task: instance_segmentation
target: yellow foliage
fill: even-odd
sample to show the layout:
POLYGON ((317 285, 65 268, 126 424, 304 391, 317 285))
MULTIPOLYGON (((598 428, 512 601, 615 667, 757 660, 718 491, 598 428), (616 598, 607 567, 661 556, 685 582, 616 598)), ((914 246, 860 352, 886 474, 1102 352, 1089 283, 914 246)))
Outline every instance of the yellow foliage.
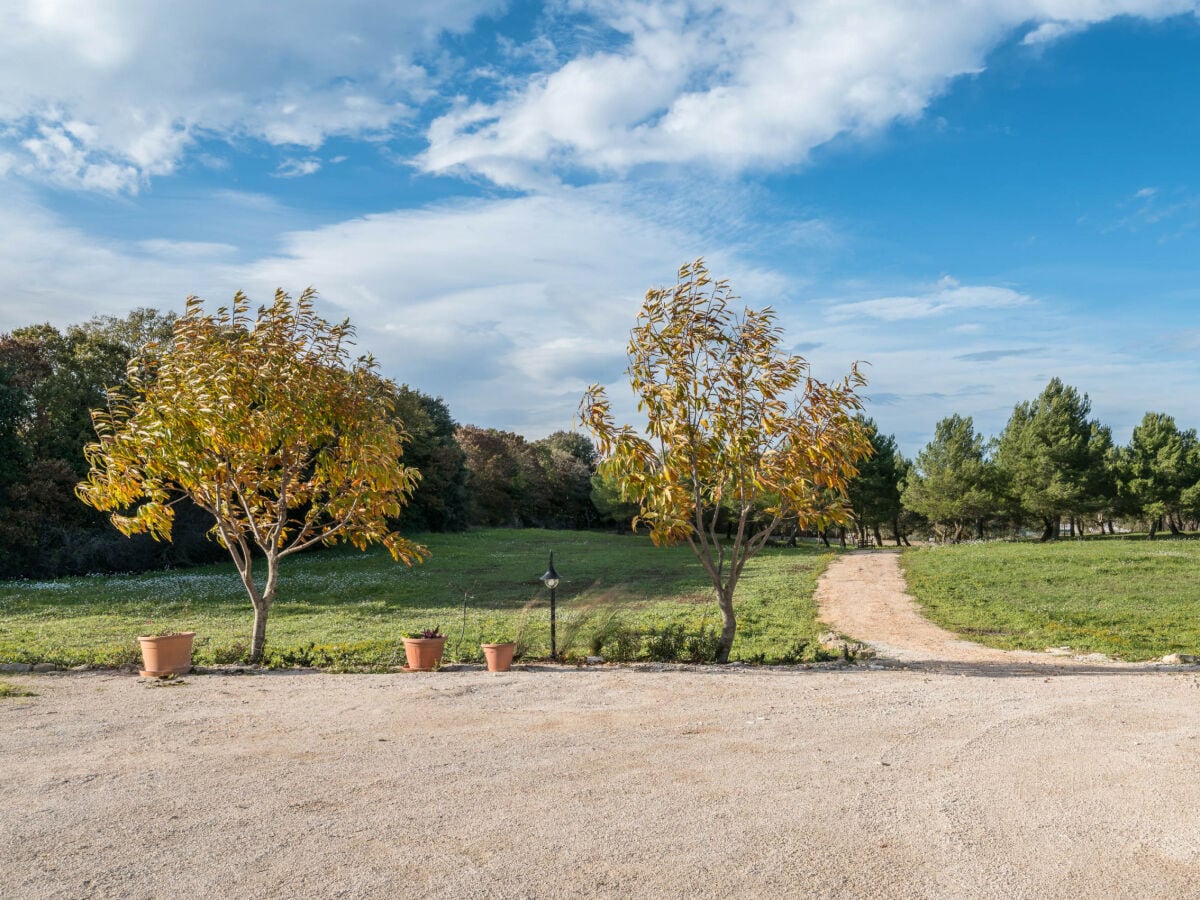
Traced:
POLYGON ((734 635, 732 595, 742 568, 786 519, 801 527, 821 527, 847 518, 846 486, 857 473, 856 463, 871 452, 871 443, 855 413, 863 407, 858 391, 866 382, 856 364, 841 381, 826 383, 811 377, 806 360, 779 350, 782 332, 771 309, 735 311, 728 282, 712 280, 701 258, 680 268, 675 287, 648 291, 629 341, 627 374, 647 423, 641 435, 629 425, 616 426, 604 387, 591 385, 580 405, 580 418, 595 437, 604 475, 617 481, 622 499, 641 506, 633 525, 646 524, 655 545, 687 541, 712 579, 724 620, 720 658, 727 657, 734 635), (720 539, 718 523, 724 515, 733 539, 727 547, 720 539))
POLYGON ((185 495, 214 516, 214 535, 247 571, 251 543, 273 559, 316 544, 348 540, 361 547, 378 542, 404 563, 419 562, 427 551, 391 532, 386 523, 410 497, 420 475, 401 463, 405 436, 391 421, 393 385, 380 377, 371 358, 350 359, 348 348, 354 331, 347 321, 332 326, 314 313, 315 292, 309 288, 295 302, 282 291, 252 316, 247 298, 239 292, 232 305, 207 315, 200 299, 191 296, 167 346, 148 345, 128 366, 128 395, 110 391, 108 409, 92 412, 98 440, 84 450, 92 470, 76 490, 83 501, 110 514, 114 525, 126 534, 148 532, 157 539, 170 539, 176 501, 185 495))

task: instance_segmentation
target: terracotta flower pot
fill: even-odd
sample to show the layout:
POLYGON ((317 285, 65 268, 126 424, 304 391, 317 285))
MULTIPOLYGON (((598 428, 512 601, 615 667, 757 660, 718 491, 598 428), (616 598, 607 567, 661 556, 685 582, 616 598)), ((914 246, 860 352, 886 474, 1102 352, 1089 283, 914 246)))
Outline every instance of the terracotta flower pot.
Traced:
POLYGON ((138 637, 142 652, 144 668, 140 671, 140 675, 146 677, 157 677, 174 674, 184 674, 191 670, 191 655, 195 632, 184 632, 175 634, 142 636, 138 637))
POLYGON ((443 654, 446 637, 432 638, 407 638, 403 639, 409 671, 432 671, 441 661, 443 654))
POLYGON ((512 642, 504 642, 500 643, 482 643, 482 647, 489 672, 505 672, 510 669, 516 645, 512 642))

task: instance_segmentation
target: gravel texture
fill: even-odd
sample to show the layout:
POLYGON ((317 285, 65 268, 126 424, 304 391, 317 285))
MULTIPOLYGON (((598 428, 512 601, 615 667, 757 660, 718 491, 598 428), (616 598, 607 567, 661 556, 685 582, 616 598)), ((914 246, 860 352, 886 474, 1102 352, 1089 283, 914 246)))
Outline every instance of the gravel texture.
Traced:
POLYGON ((1037 667, 935 657, 842 668, 534 667, 496 676, 474 669, 407 675, 332 675, 297 672, 236 676, 198 675, 163 684, 111 672, 4 676, 38 696, 0 701, 0 897, 681 897, 778 896, 869 897, 1195 897, 1200 878, 1200 672, 1061 661, 1037 667))

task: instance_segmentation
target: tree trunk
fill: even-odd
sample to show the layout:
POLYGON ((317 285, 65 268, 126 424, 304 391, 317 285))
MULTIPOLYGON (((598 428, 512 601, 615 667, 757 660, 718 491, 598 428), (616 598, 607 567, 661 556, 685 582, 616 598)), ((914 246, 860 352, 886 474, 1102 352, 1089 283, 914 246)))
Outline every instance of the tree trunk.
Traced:
POLYGON ((260 601, 254 604, 254 620, 252 634, 250 662, 255 665, 261 662, 265 643, 265 635, 269 606, 260 601))
POLYGON ((902 543, 902 537, 900 531, 899 520, 898 516, 892 519, 893 536, 896 546, 900 547, 902 543))
POLYGON ((1040 541, 1045 542, 1057 539, 1060 528, 1060 517, 1044 517, 1044 529, 1040 541))
POLYGON ((845 526, 839 526, 839 541, 841 549, 847 549, 847 543, 846 538, 847 534, 845 526))
POLYGON ((277 593, 280 560, 276 554, 267 552, 267 575, 265 585, 260 598, 251 596, 255 611, 251 648, 250 662, 255 665, 261 662, 265 644, 265 633, 269 609, 277 593))
POLYGON ((976 521, 976 525, 977 539, 981 541, 985 539, 985 519, 981 516, 976 521))
POLYGON ((728 663, 736 631, 736 620, 733 607, 732 591, 728 588, 724 588, 717 591, 718 604, 722 619, 722 628, 717 653, 716 663, 728 663))
POLYGON ((1174 536, 1178 536, 1181 532, 1178 524, 1175 519, 1173 514, 1168 517, 1167 521, 1170 532, 1174 536))
POLYGON ((1149 523, 1148 536, 1148 540, 1152 540, 1155 538, 1159 525, 1159 519, 1155 518, 1152 518, 1149 523))
POLYGON ((820 537, 823 543, 826 548, 830 548, 831 546, 829 538, 829 528, 826 528, 819 531, 820 537))
POLYGON ((878 522, 873 524, 874 537, 877 546, 882 548, 884 545, 884 541, 881 534, 878 522))

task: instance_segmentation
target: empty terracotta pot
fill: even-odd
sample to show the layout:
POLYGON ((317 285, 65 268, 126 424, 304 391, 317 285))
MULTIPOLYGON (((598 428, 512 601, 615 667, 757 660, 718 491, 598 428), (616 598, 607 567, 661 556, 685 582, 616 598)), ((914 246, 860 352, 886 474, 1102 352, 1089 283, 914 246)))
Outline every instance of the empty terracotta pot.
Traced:
POLYGON ((161 635, 139 636, 138 640, 141 646, 144 667, 139 674, 145 677, 158 677, 174 674, 184 674, 191 670, 191 655, 195 632, 184 632, 175 634, 161 635))
POLYGON ((502 643, 485 643, 481 645, 484 653, 489 672, 505 672, 510 669, 516 645, 512 641, 502 643))

